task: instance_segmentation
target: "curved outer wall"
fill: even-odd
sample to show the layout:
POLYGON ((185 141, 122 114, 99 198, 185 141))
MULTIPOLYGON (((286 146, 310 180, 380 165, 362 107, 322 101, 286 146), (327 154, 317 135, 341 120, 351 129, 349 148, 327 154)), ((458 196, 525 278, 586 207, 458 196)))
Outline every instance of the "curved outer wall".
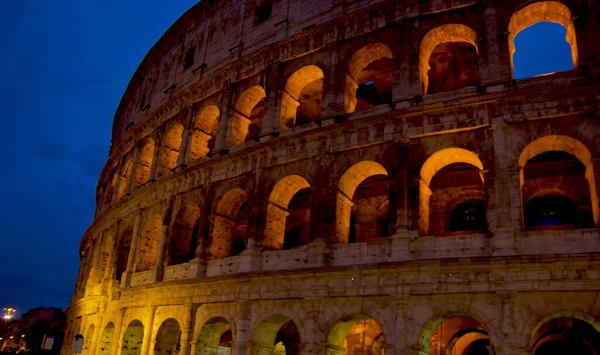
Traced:
POLYGON ((299 353, 343 354, 338 332, 363 319, 375 319, 385 337, 380 344, 387 354, 438 354, 428 346, 432 330, 444 319, 468 315, 484 328, 496 354, 533 354, 537 331, 542 323, 557 317, 574 317, 600 329, 600 242, 598 205, 600 170, 600 136, 598 88, 600 50, 595 39, 600 30, 597 1, 370 1, 274 0, 270 2, 203 1, 184 14, 151 49, 131 80, 115 115, 111 151, 98 183, 96 217, 80 243, 81 266, 68 314, 68 328, 62 354, 67 355, 80 335, 85 339, 81 352, 96 355, 154 354, 162 352, 163 334, 179 334, 179 355, 210 353, 203 340, 215 318, 230 324, 232 354, 271 353, 276 330, 291 320, 297 329, 299 353), (514 81, 511 54, 515 32, 544 19, 564 25, 573 51, 574 70, 514 81), (525 211, 528 201, 545 196, 562 196, 580 202, 578 211, 588 220, 556 228, 530 227, 525 211), (450 215, 463 201, 483 201, 483 228, 456 231, 450 215), (549 151, 562 151, 575 159, 558 180, 532 158, 549 151), (444 71, 432 58, 454 53, 449 42, 470 49, 460 73, 444 71), (380 97, 371 100, 356 93, 373 84, 380 97))

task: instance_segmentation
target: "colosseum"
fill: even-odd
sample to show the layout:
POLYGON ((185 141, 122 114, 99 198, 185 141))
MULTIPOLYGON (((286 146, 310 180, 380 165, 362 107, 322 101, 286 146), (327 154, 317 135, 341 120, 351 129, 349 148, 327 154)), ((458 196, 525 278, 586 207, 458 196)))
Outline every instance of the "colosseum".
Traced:
POLYGON ((130 81, 114 118, 110 155, 98 181, 96 216, 80 244, 81 267, 68 313, 68 326, 62 354, 105 355, 505 355, 600 354, 600 186, 600 93, 600 6, 596 0, 395 0, 203 0, 180 17, 147 54, 130 81), (525 78, 515 78, 516 35, 539 22, 552 22, 565 28, 572 69, 525 78))

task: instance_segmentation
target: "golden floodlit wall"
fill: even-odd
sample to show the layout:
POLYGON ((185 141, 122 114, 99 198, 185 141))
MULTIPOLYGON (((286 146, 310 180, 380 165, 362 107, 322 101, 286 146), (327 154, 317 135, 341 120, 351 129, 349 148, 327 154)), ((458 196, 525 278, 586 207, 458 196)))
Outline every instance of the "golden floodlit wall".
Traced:
POLYGON ((68 314, 68 327, 62 352, 89 355, 253 355, 280 354, 360 355, 595 354, 600 353, 600 237, 599 228, 600 128, 598 99, 600 7, 594 0, 536 1, 373 1, 303 0, 224 1, 202 0, 182 16, 150 50, 134 74, 115 115, 109 157, 98 181, 95 219, 80 243, 81 266, 68 314), (570 45, 573 69, 519 80, 513 78, 516 35, 541 21, 563 25, 567 37, 551 39, 570 45))

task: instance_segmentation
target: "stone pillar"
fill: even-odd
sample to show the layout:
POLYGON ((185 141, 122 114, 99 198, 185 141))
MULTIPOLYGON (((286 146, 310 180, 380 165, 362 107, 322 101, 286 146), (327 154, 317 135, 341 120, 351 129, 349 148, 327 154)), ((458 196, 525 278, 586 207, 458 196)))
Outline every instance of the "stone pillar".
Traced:
POLYGON ((153 328, 154 326, 154 320, 157 308, 157 306, 151 306, 149 308, 147 324, 144 330, 143 339, 140 355, 148 355, 154 352, 154 348, 156 341, 152 341, 155 337, 153 328))
POLYGON ((269 65, 266 83, 267 95, 266 112, 263 119, 261 137, 261 143, 264 137, 264 141, 268 140, 267 136, 270 136, 274 131, 278 131, 281 113, 281 101, 283 89, 284 87, 282 82, 281 73, 282 69, 280 63, 269 65))
POLYGON ((202 278, 206 276, 207 262, 206 252, 207 248, 205 238, 197 237, 198 243, 195 251, 195 255, 194 259, 190 260, 189 264, 188 277, 193 278, 202 278))
POLYGON ((396 175, 396 182, 398 186, 397 202, 396 219, 396 229, 395 234, 402 235, 408 234, 409 230, 409 219, 408 200, 408 174, 406 170, 400 170, 396 175))
POLYGON ((507 160, 509 159, 506 144, 506 140, 504 134, 504 127, 497 127, 493 133, 493 138, 495 157, 496 179, 496 186, 497 196, 489 196, 489 198, 497 198, 496 209, 496 228, 509 228, 512 226, 510 212, 511 201, 510 200, 510 187, 509 182, 507 160))
POLYGON ((335 42, 326 47, 330 52, 329 73, 324 73, 323 101, 322 106, 322 117, 325 118, 340 116, 344 114, 344 109, 343 105, 344 101, 345 85, 345 72, 347 65, 339 65, 340 57, 339 48, 335 42))
MULTIPOLYGON (((582 1, 570 3, 571 17, 573 21, 573 27, 578 53, 578 63, 579 67, 596 67, 597 59, 600 55, 600 46, 597 45, 597 34, 600 29, 599 6, 597 1, 582 1)), ((598 75, 597 71, 594 75, 598 75)), ((568 35, 567 41, 569 41, 568 35)))
POLYGON ((124 165, 123 162, 123 158, 122 156, 119 160, 119 164, 118 164, 116 172, 117 176, 116 182, 113 190, 112 199, 110 202, 111 205, 115 203, 119 200, 119 193, 120 185, 122 178, 122 170, 124 165))
POLYGON ((188 115, 186 120, 187 122, 185 131, 190 132, 184 134, 187 138, 185 140, 182 140, 182 145, 185 144, 185 150, 180 149, 180 158, 183 154, 182 164, 187 165, 191 164, 190 158, 190 154, 193 147, 193 138, 195 134, 196 114, 197 116, 196 110, 196 106, 192 105, 188 108, 188 115))
POLYGON ((590 164, 586 168, 585 175, 589 185, 590 191, 590 202, 592 206, 592 211, 594 222, 595 228, 600 228, 600 214, 599 205, 600 189, 598 183, 598 179, 600 179, 600 159, 596 158, 591 160, 590 164))
POLYGON ((432 191, 427 183, 421 177, 418 181, 419 187, 419 208, 418 213, 420 232, 423 237, 429 234, 430 220, 430 202, 432 191))
POLYGON ((166 127, 164 125, 160 128, 161 132, 160 136, 156 137, 154 155, 151 168, 150 173, 149 181, 155 181, 159 165, 160 167, 160 156, 162 152, 164 144, 164 140, 165 132, 166 127))
POLYGON ((263 245, 271 249, 282 249, 284 240, 286 221, 286 219, 289 214, 285 209, 270 202, 267 207, 267 214, 263 245))
POLYGON ((186 303, 186 307, 188 311, 186 312, 185 317, 183 321, 180 338, 180 351, 178 355, 194 355, 194 352, 190 354, 191 346, 190 338, 193 338, 193 326, 192 321, 193 317, 192 313, 194 310, 191 303, 186 303))
POLYGON ((104 274, 102 269, 101 271, 101 262, 102 242, 102 238, 92 235, 91 239, 96 241, 92 244, 91 251, 92 255, 90 276, 86 285, 87 289, 88 294, 94 286, 98 283, 100 283, 104 274))
POLYGON ((104 272, 103 278, 104 282, 108 283, 113 278, 115 259, 117 251, 118 240, 120 231, 120 227, 122 222, 121 220, 117 220, 115 233, 114 235, 113 242, 111 246, 111 251, 108 258, 104 272))
POLYGON ((488 2, 486 10, 484 12, 484 17, 486 34, 487 62, 487 76, 481 84, 485 86, 510 79, 505 76, 505 69, 503 72, 501 65, 499 49, 497 24, 496 19, 496 10, 492 2, 488 2))
POLYGON ((336 218, 336 200, 337 186, 329 187, 329 177, 325 171, 328 168, 323 166, 318 174, 320 175, 319 181, 315 182, 311 197, 310 224, 309 231, 314 243, 318 243, 317 238, 328 244, 335 238, 336 218), (326 186, 321 188, 318 186, 326 186))
POLYGON ((312 242, 308 244, 307 248, 307 252, 308 264, 312 267, 325 266, 325 255, 327 251, 327 246, 323 238, 317 237, 312 242))
POLYGON ((260 271, 262 264, 262 256, 260 248, 257 247, 255 237, 253 237, 248 239, 248 243, 247 247, 238 257, 240 261, 239 272, 247 272, 260 271))
POLYGON ((100 335, 103 331, 103 330, 102 328, 101 330, 99 325, 98 325, 94 327, 94 332, 91 343, 90 343, 88 355, 93 355, 97 353, 97 349, 98 341, 100 335))
POLYGON ((139 154, 140 150, 139 144, 136 144, 133 155, 132 162, 132 167, 130 172, 130 176, 128 181, 128 185, 126 189, 126 194, 131 194, 135 185, 135 176, 139 158, 139 154))
POLYGON ((515 253, 515 233, 521 230, 521 191, 520 175, 518 172, 518 167, 509 167, 508 164, 511 159, 507 147, 505 135, 506 126, 496 126, 493 133, 493 140, 495 156, 495 192, 488 190, 488 199, 496 199, 488 203, 488 208, 495 206, 495 214, 496 224, 490 228, 494 234, 494 255, 510 255, 515 253))
MULTIPOLYGON (((411 64, 415 64, 410 60, 415 54, 411 55, 411 47, 409 37, 398 41, 398 50, 396 51, 396 55, 393 59, 393 77, 392 100, 393 102, 404 101, 399 108, 402 108, 410 106, 410 102, 408 101, 420 95, 419 83, 415 81, 415 77, 413 72, 415 67, 411 67, 411 64)), ((416 77, 418 80, 418 60, 416 70, 417 75, 416 77)), ((397 30, 402 32, 402 29, 397 30)))
POLYGON ((498 63, 493 68, 491 72, 493 75, 497 75, 498 79, 505 82, 509 82, 513 79, 511 55, 512 56, 509 44, 509 32, 498 32, 498 29, 508 29, 509 22, 511 13, 508 12, 499 8, 492 10, 488 7, 484 14, 484 19, 486 26, 486 35, 488 38, 488 43, 496 39, 498 50, 493 54, 498 56, 498 63), (493 34, 496 30, 496 38, 490 38, 493 34))
POLYGON ((158 247, 157 258, 155 264, 155 270, 154 279, 157 283, 163 280, 164 272, 164 263, 166 243, 169 231, 169 226, 164 224, 162 226, 160 239, 158 247))
POLYGON ((233 117, 232 97, 233 97, 231 81, 227 80, 223 83, 223 93, 221 103, 221 115, 219 123, 219 130, 216 138, 215 145, 214 153, 218 154, 219 151, 223 151, 227 146, 228 142, 226 141, 228 134, 227 129, 229 121, 231 121, 233 117))
POLYGON ((409 230, 409 215, 408 192, 408 172, 405 170, 401 170, 396 175, 398 188, 396 218, 396 229, 391 238, 391 256, 392 260, 410 260, 410 242, 412 238, 419 235, 413 231, 409 230))
POLYGON ((251 301, 238 301, 239 307, 239 319, 236 325, 236 335, 232 338, 236 339, 236 340, 231 349, 232 351, 231 355, 244 355, 252 353, 252 344, 250 336, 253 334, 252 330, 250 329, 251 307, 251 301))
POLYGON ((122 331, 125 312, 125 308, 121 308, 119 311, 119 315, 116 322, 113 337, 111 341, 111 348, 110 355, 117 355, 121 353, 122 343, 122 339, 123 337, 121 333, 122 331))
POLYGON ((190 355, 196 355, 197 350, 198 342, 194 340, 190 340, 189 343, 190 351, 190 355))
POLYGON ((336 235, 334 243, 349 243, 349 238, 351 215, 351 209, 354 205, 351 199, 339 191, 336 196, 336 235))
POLYGON ((121 287, 129 287, 131 284, 131 280, 135 265, 137 253, 137 247, 139 236, 139 232, 141 221, 141 212, 138 212, 135 218, 132 237, 125 274, 126 274, 124 278, 123 277, 121 287))
POLYGON ((178 159, 176 167, 186 167, 188 163, 188 159, 190 143, 191 137, 194 135, 189 133, 193 131, 193 115, 195 110, 192 105, 185 108, 184 130, 182 136, 182 141, 179 150, 178 159))

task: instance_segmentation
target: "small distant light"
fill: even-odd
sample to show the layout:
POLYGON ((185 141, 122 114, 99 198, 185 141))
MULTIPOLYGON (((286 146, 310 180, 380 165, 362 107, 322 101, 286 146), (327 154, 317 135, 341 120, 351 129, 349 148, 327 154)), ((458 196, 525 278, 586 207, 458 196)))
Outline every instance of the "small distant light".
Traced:
POLYGON ((21 334, 21 337, 25 337, 24 333, 22 336, 21 334))
POLYGON ((15 336, 10 336, 10 339, 13 339, 14 337, 15 336))
POLYGON ((351 278, 352 281, 354 281, 354 278, 351 278))

